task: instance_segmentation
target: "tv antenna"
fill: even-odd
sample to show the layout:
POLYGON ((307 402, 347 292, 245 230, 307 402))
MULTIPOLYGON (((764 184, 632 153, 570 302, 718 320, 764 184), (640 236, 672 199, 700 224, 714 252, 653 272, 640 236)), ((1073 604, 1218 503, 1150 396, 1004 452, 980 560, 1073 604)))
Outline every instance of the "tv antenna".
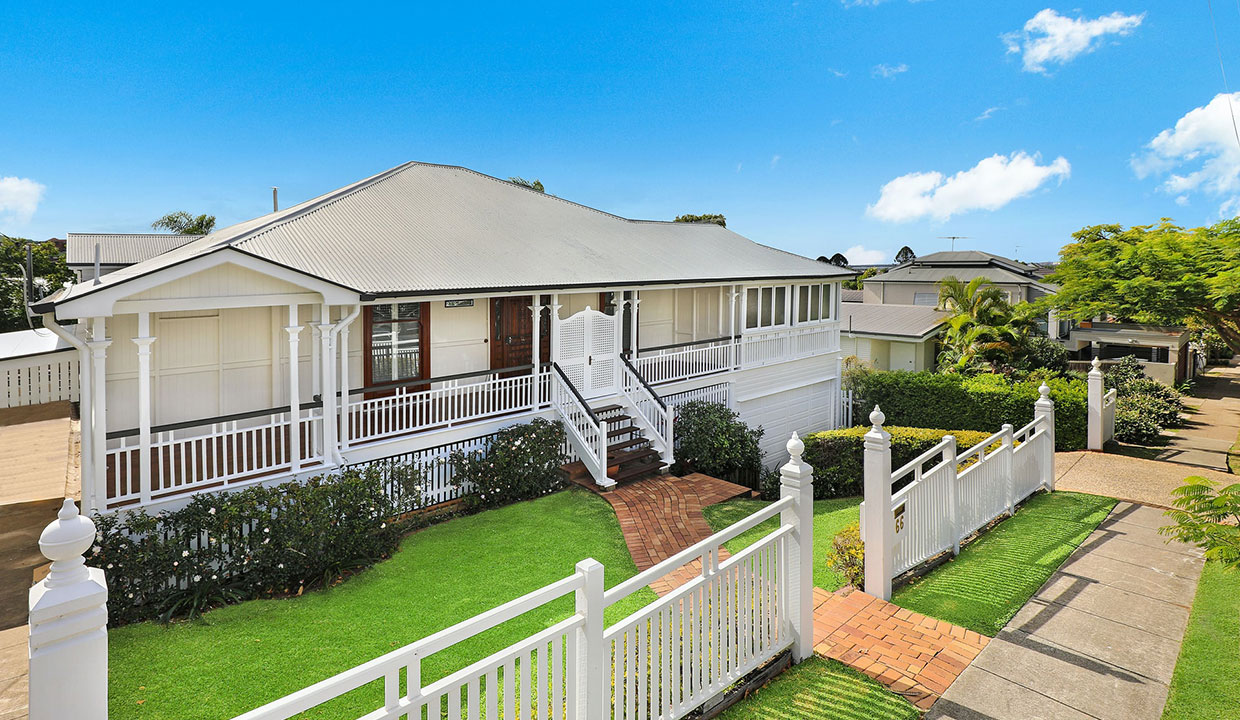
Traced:
POLYGON ((959 239, 970 239, 969 236, 939 236, 938 239, 948 239, 952 241, 952 252, 954 249, 955 241, 959 239))

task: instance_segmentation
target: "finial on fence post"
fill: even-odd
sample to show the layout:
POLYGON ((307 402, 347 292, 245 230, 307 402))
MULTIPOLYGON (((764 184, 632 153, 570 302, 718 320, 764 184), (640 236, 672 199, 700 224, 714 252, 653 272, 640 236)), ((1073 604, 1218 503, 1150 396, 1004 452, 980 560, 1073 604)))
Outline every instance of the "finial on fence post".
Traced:
POLYGON ((794 658, 797 662, 812 656, 814 638, 813 607, 813 468, 801 458, 806 447, 795 430, 786 444, 789 460, 781 469, 781 498, 793 498, 794 504, 780 513, 780 525, 790 525, 796 530, 790 537, 788 579, 791 598, 789 612, 795 634, 793 649, 794 658))
POLYGON ((39 539, 40 551, 53 562, 48 576, 29 590, 29 716, 31 720, 56 720, 70 717, 83 720, 107 720, 107 588, 103 570, 86 567, 83 555, 95 541, 96 529, 91 519, 80 515, 74 500, 66 499, 53 522, 46 527, 39 539))
POLYGON ((1050 392, 1050 388, 1047 383, 1043 381, 1038 389, 1040 396, 1040 401, 1050 401, 1049 396, 1050 392))
POLYGON ((881 411, 880 407, 876 404, 873 411, 870 413, 869 418, 875 431, 882 431, 882 427, 885 422, 886 418, 885 414, 881 411))
POLYGON ((1097 373, 1101 374, 1101 359, 1095 355, 1091 362, 1091 368, 1090 375, 1097 373))

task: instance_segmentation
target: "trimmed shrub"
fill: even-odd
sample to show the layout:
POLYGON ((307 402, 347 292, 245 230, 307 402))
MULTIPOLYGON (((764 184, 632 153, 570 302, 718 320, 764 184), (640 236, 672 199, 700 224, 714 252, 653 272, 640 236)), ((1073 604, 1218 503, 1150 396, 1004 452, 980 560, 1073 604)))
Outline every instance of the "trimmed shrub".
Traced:
POLYGON ((566 479, 561 467, 564 463, 563 447, 565 439, 563 426, 557 421, 536 419, 528 423, 513 425, 498 431, 485 451, 453 452, 448 460, 453 469, 453 484, 459 488, 472 490, 463 497, 465 505, 473 510, 507 504, 548 494, 564 487, 566 479))
POLYGON ((698 400, 685 403, 677 408, 674 430, 676 441, 676 461, 674 471, 679 474, 689 472, 700 472, 717 478, 726 479, 738 473, 757 473, 761 471, 763 453, 759 445, 764 432, 762 428, 751 428, 741 420, 738 413, 721 404, 698 400))
MULTIPOLYGON (((814 499, 857 496, 863 494, 864 466, 864 435, 870 428, 863 426, 810 434, 803 439, 806 449, 803 457, 814 469, 814 499)), ((950 434, 956 436, 958 452, 962 453, 993 433, 974 431, 961 431, 893 426, 885 426, 885 430, 891 435, 892 470, 900 468, 941 441, 944 436, 950 434)))
POLYGON ((1152 404, 1147 396, 1136 396, 1117 397, 1115 409, 1115 440, 1126 443, 1142 445, 1149 445, 1155 443, 1161 435, 1163 428, 1155 417, 1155 411, 1149 406, 1152 404))
POLYGON ((109 590, 109 624, 113 626, 155 618, 192 617, 211 607, 252 598, 293 593, 328 582, 343 573, 365 567, 390 554, 396 547, 402 530, 392 519, 397 511, 374 471, 347 470, 339 475, 316 477, 302 483, 291 482, 269 487, 256 486, 235 492, 196 495, 185 507, 152 515, 141 509, 96 515, 97 541, 87 557, 87 564, 105 569, 109 590))
MULTIPOLYGON (((1018 428, 1032 421, 1034 404, 1040 396, 1038 390, 1041 381, 1014 381, 997 374, 982 374, 966 378, 960 375, 925 372, 894 371, 856 374, 852 379, 862 419, 877 403, 892 425, 931 428, 956 428, 994 433, 1006 422, 1018 428)), ((1087 387, 1083 381, 1073 378, 1046 378, 1056 408, 1056 450, 1076 450, 1086 447, 1087 425, 1087 387)))
POLYGON ((828 554, 826 560, 828 567, 843 578, 850 585, 859 589, 864 588, 864 544, 860 535, 859 521, 846 526, 832 538, 832 549, 828 554))
POLYGON ((1041 369, 1056 373, 1062 373, 1068 370, 1069 364, 1069 352, 1065 346, 1060 343, 1043 336, 1033 336, 1026 341, 1022 357, 1019 363, 1021 369, 1032 371, 1041 369))

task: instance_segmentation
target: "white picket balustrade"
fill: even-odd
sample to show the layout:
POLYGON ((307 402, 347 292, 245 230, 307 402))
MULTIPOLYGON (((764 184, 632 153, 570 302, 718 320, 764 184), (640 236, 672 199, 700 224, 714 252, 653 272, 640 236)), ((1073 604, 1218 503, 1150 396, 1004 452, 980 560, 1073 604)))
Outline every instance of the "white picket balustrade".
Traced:
POLYGON ((1054 411, 1047 385, 1042 384, 1033 421, 1015 431, 1010 425, 961 453, 957 452, 956 439, 951 435, 892 473, 890 466, 890 436, 881 428, 885 418, 877 406, 870 416, 873 427, 865 439, 865 498, 861 510, 861 531, 866 553, 866 592, 889 600, 893 578, 947 551, 958 552, 962 540, 1004 514, 1012 514, 1016 505, 1041 488, 1053 491, 1054 443, 1054 411), (891 487, 907 482, 894 494, 891 487))
POLYGON ((79 397, 79 381, 77 352, 70 350, 18 358, 0 360, 0 409, 41 404, 62 401, 77 401, 79 397))
POLYGON ((605 486, 615 484, 607 478, 607 446, 608 424, 605 420, 597 420, 591 410, 584 403, 557 367, 553 365, 551 375, 551 402, 564 426, 567 443, 573 452, 570 454, 581 460, 597 484, 605 486))
POLYGON ((480 381, 449 380, 427 390, 411 391, 404 387, 397 388, 391 394, 349 402, 344 414, 350 444, 358 444, 433 428, 445 428, 480 419, 535 408, 535 376, 526 373, 512 377, 503 377, 493 374, 480 381))
MULTIPOLYGON (((289 412, 284 412, 250 420, 220 423, 205 427, 152 433, 151 442, 151 488, 141 488, 141 454, 138 435, 132 434, 112 441, 106 452, 108 485, 106 507, 116 507, 145 497, 148 501, 242 479, 253 478, 293 467, 289 439, 291 422, 289 412)), ((301 436, 299 466, 317 461, 321 453, 322 408, 310 408, 301 410, 300 429, 301 436)))
POLYGON ((676 381, 727 371, 755 367, 833 352, 840 348, 839 324, 834 321, 815 324, 748 332, 736 338, 729 338, 681 347, 674 347, 640 351, 632 362, 637 371, 652 384, 676 381))
POLYGON ((636 411, 634 420, 643 431, 645 436, 662 455, 663 461, 669 463, 673 462, 674 440, 673 436, 674 416, 674 409, 651 391, 627 361, 622 361, 620 389, 625 399, 636 411))
POLYGON ((698 388, 669 395, 662 395, 663 399, 669 408, 677 408, 689 402, 696 401, 701 401, 719 404, 730 408, 734 406, 731 390, 731 383, 724 382, 702 388, 698 388))
POLYGON ((652 384, 686 379, 735 369, 737 365, 737 344, 730 338, 699 345, 639 352, 633 363, 638 372, 652 384))
POLYGON ((1115 416, 1117 396, 1117 389, 1113 388, 1104 395, 1102 413, 1102 437, 1104 443, 1113 439, 1115 432, 1115 416))

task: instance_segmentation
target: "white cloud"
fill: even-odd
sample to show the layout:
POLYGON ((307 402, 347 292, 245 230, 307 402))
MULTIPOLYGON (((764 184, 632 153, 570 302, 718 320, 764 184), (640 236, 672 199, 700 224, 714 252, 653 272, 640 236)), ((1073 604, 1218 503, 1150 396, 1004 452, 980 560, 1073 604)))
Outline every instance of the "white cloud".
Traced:
POLYGON ((1188 206, 1190 203, 1189 197, 1186 195, 1180 195, 1175 198, 1175 203, 1181 207, 1188 206))
POLYGON ((997 112, 1004 110, 1005 108, 998 106, 986 108, 986 110, 974 119, 977 122, 983 121, 992 117, 997 112))
POLYGON ((997 154, 982 160, 975 166, 949 177, 937 171, 909 173, 891 180, 882 187, 878 201, 866 209, 867 215, 886 222, 905 222, 925 217, 943 221, 954 215, 974 210, 996 210, 1016 199, 1030 194, 1043 184, 1053 179, 1063 180, 1070 175, 1070 163, 1060 156, 1048 165, 1039 165, 1040 155, 1016 152, 1008 156, 997 154))
POLYGON ((1108 35, 1126 36, 1143 22, 1145 14, 1126 15, 1117 11, 1091 20, 1081 17, 1075 19, 1061 15, 1049 8, 1039 12, 1026 22, 1022 30, 1000 36, 1005 43, 1009 54, 1022 54, 1024 71, 1044 73, 1048 63, 1064 64, 1085 53, 1091 52, 1101 44, 1100 39, 1108 35))
POLYGON ((33 215, 44 194, 47 186, 27 178, 9 177, 0 177, 0 217, 7 217, 18 223, 28 222, 33 215))
POLYGON ((855 265, 869 265, 880 264, 888 262, 891 256, 887 251, 870 249, 865 248, 863 245, 855 245, 843 251, 843 255, 847 258, 850 264, 855 265))
POLYGON ((897 75, 908 71, 907 64, 902 63, 895 66, 884 64, 875 65, 871 74, 875 77, 891 78, 897 75))
POLYGON ((1131 163, 1137 177, 1166 176, 1160 188, 1170 194, 1182 197, 1187 204, 1189 193, 1200 192, 1222 200, 1224 213, 1240 199, 1240 144, 1233 121, 1233 110, 1240 114, 1240 92, 1229 95, 1220 93, 1204 106, 1195 108, 1176 121, 1174 127, 1163 130, 1146 145, 1144 153, 1133 157, 1131 163))
POLYGON ((841 78, 845 77, 849 74, 847 71, 843 71, 835 68, 828 68, 828 72, 832 74, 834 77, 841 78))
POLYGON ((770 165, 770 169, 774 169, 781 160, 781 155, 776 154, 771 158, 770 165))

